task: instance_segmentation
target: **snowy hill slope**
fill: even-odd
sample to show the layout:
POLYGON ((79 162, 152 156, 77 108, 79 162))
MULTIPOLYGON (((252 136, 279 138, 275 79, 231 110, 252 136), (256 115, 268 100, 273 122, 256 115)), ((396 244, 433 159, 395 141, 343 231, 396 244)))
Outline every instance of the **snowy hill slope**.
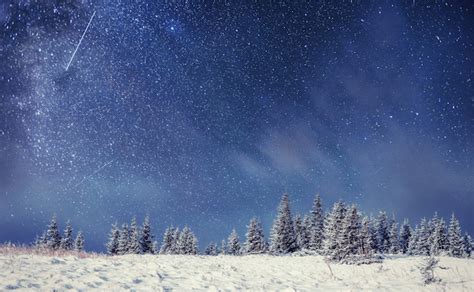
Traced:
POLYGON ((310 291, 321 290, 360 290, 358 289, 409 291, 431 290, 474 291, 474 260, 441 257, 439 265, 434 274, 441 279, 440 283, 424 286, 417 266, 421 263, 422 257, 405 257, 386 259, 383 263, 357 266, 353 265, 331 265, 333 276, 322 257, 314 256, 299 257, 249 256, 221 256, 211 257, 197 256, 161 255, 157 256, 149 255, 140 256, 134 255, 107 257, 76 258, 71 256, 62 258, 33 255, 4 255, 0 256, 0 290, 37 288, 43 290, 90 289, 111 290, 134 289, 138 290, 191 289, 203 289, 207 290, 228 289, 288 290, 293 289, 310 291))

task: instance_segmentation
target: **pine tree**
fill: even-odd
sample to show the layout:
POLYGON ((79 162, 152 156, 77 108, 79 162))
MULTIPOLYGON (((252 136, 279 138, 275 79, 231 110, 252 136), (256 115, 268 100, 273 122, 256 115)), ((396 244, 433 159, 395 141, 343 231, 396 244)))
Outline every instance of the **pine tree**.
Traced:
POLYGON ((235 229, 234 228, 228 238, 227 245, 227 254, 234 255, 239 255, 240 253, 240 242, 239 237, 235 229))
POLYGON ((79 231, 76 237, 74 244, 74 248, 76 252, 80 252, 84 251, 84 243, 85 241, 81 231, 79 231))
POLYGON ((411 230, 408 219, 405 219, 400 229, 400 237, 399 235, 400 243, 400 251, 404 254, 406 254, 408 251, 409 244, 411 236, 411 230))
POLYGON ((205 252, 205 254, 210 256, 214 256, 218 255, 217 245, 213 242, 212 242, 206 247, 205 252))
POLYGON ((287 194, 284 194, 280 202, 277 218, 274 221, 271 233, 271 252, 275 254, 284 254, 293 252, 297 249, 295 233, 289 203, 289 199, 287 194))
POLYGON ((255 217, 251 219, 250 223, 247 227, 246 239, 245 246, 245 253, 250 254, 256 254, 265 253, 266 245, 264 237, 263 229, 259 220, 255 217))
POLYGON ((361 228, 359 236, 360 244, 360 249, 359 253, 363 255, 370 256, 372 255, 374 251, 373 247, 375 246, 375 242, 373 240, 374 236, 373 238, 371 229, 371 223, 370 219, 366 216, 365 215, 362 219, 361 228))
POLYGON ((227 249, 227 244, 224 238, 221 242, 221 247, 219 251, 219 253, 224 255, 227 254, 228 254, 227 249))
POLYGON ((410 255, 419 255, 420 253, 418 249, 418 243, 419 239, 420 229, 418 225, 416 225, 415 228, 412 233, 409 241, 407 253, 410 255))
POLYGON ((159 252, 161 254, 170 254, 174 253, 174 251, 173 246, 175 241, 174 238, 174 233, 175 231, 173 227, 171 226, 166 229, 163 238, 161 248, 159 252))
POLYGON ((116 255, 118 254, 119 246, 120 231, 118 228, 116 222, 114 225, 113 223, 111 230, 109 234, 109 240, 107 244, 106 245, 107 250, 107 254, 112 255, 116 255))
POLYGON ((170 254, 179 254, 180 252, 179 241, 181 236, 181 232, 177 226, 174 231, 172 237, 173 240, 170 251, 170 254))
POLYGON ((311 212, 310 218, 311 224, 307 230, 308 230, 309 239, 308 246, 309 249, 315 251, 321 251, 323 246, 324 236, 324 215, 321 200, 319 194, 315 198, 311 212))
POLYGON ((133 216, 131 223, 129 231, 130 235, 129 240, 129 244, 128 249, 129 253, 134 254, 141 254, 142 252, 140 244, 140 234, 139 229, 136 222, 136 218, 134 217, 133 216))
POLYGON ((333 251, 331 255, 332 259, 337 260, 341 260, 349 255, 353 255, 357 254, 360 250, 360 241, 359 236, 361 227, 360 224, 360 217, 356 206, 352 205, 347 212, 347 214, 344 219, 342 229, 339 235, 339 248, 333 251))
POLYGON ((56 216, 53 216, 49 225, 48 226, 46 236, 47 234, 47 244, 46 246, 50 249, 56 249, 60 248, 61 241, 61 237, 59 232, 58 225, 56 220, 56 216))
POLYGON ((389 237, 388 222, 387 218, 386 213, 381 211, 380 213, 379 211, 379 217, 378 215, 376 223, 377 239, 377 251, 381 253, 385 253, 388 251, 389 247, 389 237))
POLYGON ((152 254, 154 253, 153 244, 153 237, 151 229, 151 226, 149 222, 149 218, 147 215, 144 220, 144 221, 140 238, 140 248, 142 253, 147 254, 152 254))
POLYGON ((61 240, 60 248, 66 250, 72 250, 74 246, 73 231, 70 221, 67 221, 66 228, 65 226, 64 234, 61 240))
POLYGON ((445 223, 443 218, 438 219, 436 213, 435 216, 432 220, 433 228, 433 232, 430 237, 430 254, 433 255, 437 256, 441 254, 442 252, 447 250, 447 241, 446 228, 445 223))
POLYGON ((308 247, 308 242, 306 241, 308 237, 306 234, 307 232, 300 215, 296 215, 296 216, 294 221, 295 225, 296 245, 298 249, 298 250, 307 249, 308 247))
POLYGON ((123 224, 122 227, 121 231, 120 229, 120 234, 117 252, 118 255, 124 255, 129 253, 129 248, 130 234, 129 229, 127 224, 123 224))
POLYGON ((194 234, 188 226, 185 226, 182 231, 179 237, 177 245, 178 254, 197 254, 197 239, 194 234))
POLYGON ((399 252, 400 248, 400 241, 398 235, 399 231, 398 230, 398 223, 396 223, 393 219, 392 221, 389 230, 389 248, 388 252, 391 254, 395 254, 399 252))
POLYGON ((463 253, 463 242, 461 232, 461 228, 459 222, 453 213, 451 217, 448 233, 449 249, 449 255, 455 257, 461 257, 463 253))
POLYGON ((463 238, 463 257, 465 257, 469 258, 471 255, 473 248, 473 244, 471 236, 467 233, 466 232, 463 238))
POLYGON ((418 234, 418 240, 417 245, 418 255, 422 255, 426 256, 430 255, 430 227, 428 222, 426 218, 422 218, 420 222, 418 234))
POLYGON ((190 240, 191 238, 189 249, 189 253, 187 254, 196 255, 198 254, 198 240, 195 234, 192 231, 190 240))
POLYGON ((332 209, 330 213, 326 216, 325 231, 323 245, 324 250, 324 254, 337 257, 338 254, 340 254, 341 247, 340 242, 340 234, 343 228, 343 224, 346 214, 346 205, 341 201, 339 201, 334 204, 332 209))

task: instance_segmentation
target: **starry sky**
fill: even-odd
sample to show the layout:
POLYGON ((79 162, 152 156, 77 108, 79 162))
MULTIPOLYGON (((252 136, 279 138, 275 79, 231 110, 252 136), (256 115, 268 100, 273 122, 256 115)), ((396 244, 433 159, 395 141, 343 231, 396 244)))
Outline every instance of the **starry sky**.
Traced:
POLYGON ((140 222, 148 213, 159 241, 166 225, 189 225, 199 237, 201 248, 211 240, 220 241, 235 227, 242 237, 249 219, 257 214, 268 232, 281 194, 288 191, 294 213, 307 213, 315 194, 320 192, 325 208, 340 199, 356 203, 369 214, 383 209, 401 219, 405 217, 415 221, 436 211, 446 218, 454 211, 467 231, 474 234, 474 144, 474 97, 473 82, 474 7, 470 1, 145 1, 31 1, 9 0, 0 2, 0 241, 31 242, 55 213, 63 226, 67 219, 85 232, 87 249, 103 250, 110 224, 128 222, 135 214, 140 222), (93 13, 96 13, 67 71, 67 65, 93 13))

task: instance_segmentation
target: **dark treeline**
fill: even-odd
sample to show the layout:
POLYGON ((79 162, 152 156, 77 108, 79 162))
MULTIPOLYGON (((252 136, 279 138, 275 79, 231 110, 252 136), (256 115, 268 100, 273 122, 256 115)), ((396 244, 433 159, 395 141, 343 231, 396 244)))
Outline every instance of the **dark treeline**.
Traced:
MULTIPOLYGON (((362 214, 355 205, 348 205, 342 201, 336 202, 331 209, 325 212, 319 194, 315 199, 310 212, 304 216, 293 216, 290 209, 289 197, 285 194, 281 199, 277 214, 270 232, 270 239, 266 239, 260 221, 255 217, 250 220, 243 242, 234 228, 228 238, 221 241, 220 247, 216 242, 212 242, 204 249, 204 255, 225 255, 262 254, 283 255, 297 252, 302 255, 307 254, 316 254, 323 255, 334 261, 349 261, 354 258, 371 258, 375 255, 386 254, 399 254, 433 256, 445 255, 456 257, 470 257, 473 244, 471 236, 466 233, 462 235, 460 224, 453 213, 448 224, 435 213, 431 219, 422 218, 413 228, 406 219, 399 223, 393 218, 389 218, 385 212, 381 211, 374 217, 362 214)), ((173 226, 167 228, 160 243, 154 240, 150 223, 147 215, 142 226, 138 226, 135 217, 129 224, 123 224, 120 229, 117 224, 113 224, 106 247, 108 255, 141 254, 180 254, 189 255, 198 254, 198 239, 188 226, 181 229, 173 226)), ((82 248, 84 240, 80 237, 78 247, 72 243, 72 229, 68 223, 62 240, 57 229, 56 221, 54 217, 46 232, 36 241, 39 246, 54 248, 77 249, 82 248)))

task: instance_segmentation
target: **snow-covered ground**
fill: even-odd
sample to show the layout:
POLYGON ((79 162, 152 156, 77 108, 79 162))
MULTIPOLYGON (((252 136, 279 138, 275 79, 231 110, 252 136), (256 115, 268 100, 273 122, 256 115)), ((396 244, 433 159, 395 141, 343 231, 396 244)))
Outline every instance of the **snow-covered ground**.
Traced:
POLYGON ((18 289, 63 290, 70 289, 89 290, 93 289, 108 290, 165 290, 169 289, 184 290, 194 289, 209 290, 234 290, 241 289, 264 290, 304 290, 308 291, 323 290, 378 290, 415 291, 426 290, 474 291, 474 260, 442 257, 434 274, 442 281, 428 286, 423 285, 418 266, 423 258, 416 257, 388 258, 382 263, 358 266, 352 265, 331 265, 333 276, 322 257, 314 256, 299 257, 293 256, 276 257, 272 256, 219 256, 213 257, 197 256, 161 255, 157 256, 147 255, 141 256, 133 255, 110 257, 101 256, 84 258, 69 257, 52 257, 36 255, 10 255, 0 254, 0 290, 18 289))

